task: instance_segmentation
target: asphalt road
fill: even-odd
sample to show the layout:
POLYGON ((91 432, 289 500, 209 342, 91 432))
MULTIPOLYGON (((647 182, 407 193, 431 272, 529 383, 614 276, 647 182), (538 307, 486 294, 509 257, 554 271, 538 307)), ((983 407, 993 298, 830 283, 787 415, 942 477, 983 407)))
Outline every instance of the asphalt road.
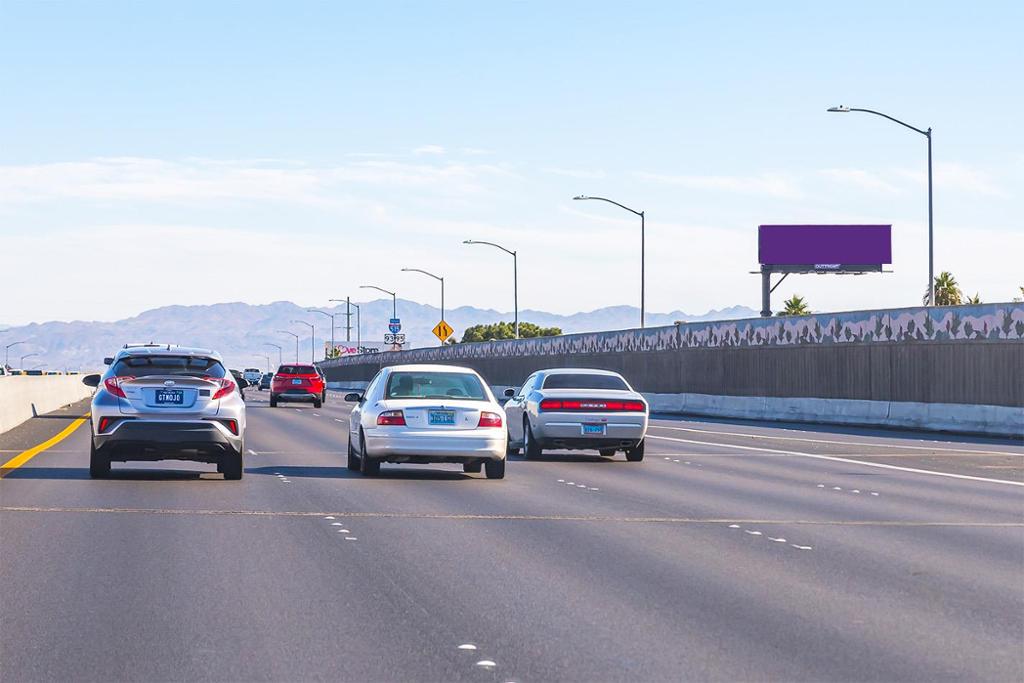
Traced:
MULTIPOLYGON (((384 466, 382 477, 368 480, 345 470, 344 443, 348 409, 335 394, 323 408, 268 408, 265 394, 251 391, 245 478, 227 483, 209 467, 176 462, 116 465, 110 481, 87 478, 87 427, 4 475, 0 489, 0 681, 147 681, 168 680, 637 681, 658 680, 1024 680, 1024 486, 980 479, 1021 479, 1024 450, 1018 443, 905 434, 670 419, 656 420, 643 464, 556 452, 542 461, 512 460, 504 481, 490 481, 451 466, 384 466), (951 472, 955 477, 906 471, 878 464, 951 472)), ((78 407, 0 436, 0 463, 63 428, 78 407)))

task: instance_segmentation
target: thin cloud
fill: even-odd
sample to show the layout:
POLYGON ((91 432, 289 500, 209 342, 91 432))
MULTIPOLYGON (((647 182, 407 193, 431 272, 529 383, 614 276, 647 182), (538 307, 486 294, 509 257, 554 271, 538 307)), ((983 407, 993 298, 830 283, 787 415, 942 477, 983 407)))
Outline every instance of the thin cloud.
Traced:
POLYGON ((819 174, 828 179, 844 184, 853 185, 865 190, 890 194, 900 194, 900 188, 884 179, 878 174, 859 169, 838 168, 819 170, 819 174))
POLYGON ((552 167, 542 169, 545 173, 581 179, 602 179, 607 176, 603 171, 597 170, 588 170, 572 169, 552 167))
POLYGON ((416 155, 443 155, 447 152, 444 147, 439 145, 424 145, 414 149, 413 152, 416 155))
MULTIPOLYGON (((934 182, 936 187, 971 195, 994 197, 1007 197, 1008 193, 993 178, 990 174, 965 164, 954 162, 939 162, 934 165, 934 182)), ((911 180, 920 185, 925 185, 927 181, 927 173, 923 170, 903 169, 897 172, 901 176, 911 180)))
POLYGON ((802 191, 791 177, 775 173, 766 173, 755 176, 695 175, 671 175, 641 172, 635 172, 634 176, 642 180, 667 184, 703 191, 718 191, 737 194, 767 196, 782 198, 796 198, 802 196, 802 191))

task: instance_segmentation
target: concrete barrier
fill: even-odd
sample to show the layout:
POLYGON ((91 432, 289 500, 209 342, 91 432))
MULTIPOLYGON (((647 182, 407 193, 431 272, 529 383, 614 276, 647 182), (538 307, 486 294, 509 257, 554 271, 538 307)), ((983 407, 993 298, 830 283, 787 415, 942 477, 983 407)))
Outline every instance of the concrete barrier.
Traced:
POLYGON ((93 389, 82 384, 82 375, 66 375, 38 376, 16 375, 14 376, 0 376, 0 433, 7 431, 38 414, 42 414, 52 411, 90 396, 93 389))

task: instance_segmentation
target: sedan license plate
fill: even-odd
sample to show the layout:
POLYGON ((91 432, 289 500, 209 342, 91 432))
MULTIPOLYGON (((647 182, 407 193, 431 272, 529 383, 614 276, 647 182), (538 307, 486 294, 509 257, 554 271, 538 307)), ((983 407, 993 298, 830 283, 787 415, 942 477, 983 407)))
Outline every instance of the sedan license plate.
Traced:
POLYGON ((298 385, 302 384, 302 380, 300 379, 293 379, 292 382, 293 385, 298 385))
POLYGON ((586 436, 591 435, 604 435, 606 432, 606 428, 604 424, 582 424, 582 434, 586 436))
POLYGON ((183 405, 183 391, 174 389, 169 390, 165 389, 157 389, 155 395, 155 403, 158 405, 183 405))
POLYGON ((431 425, 455 425, 455 411, 434 410, 428 412, 428 423, 431 425))

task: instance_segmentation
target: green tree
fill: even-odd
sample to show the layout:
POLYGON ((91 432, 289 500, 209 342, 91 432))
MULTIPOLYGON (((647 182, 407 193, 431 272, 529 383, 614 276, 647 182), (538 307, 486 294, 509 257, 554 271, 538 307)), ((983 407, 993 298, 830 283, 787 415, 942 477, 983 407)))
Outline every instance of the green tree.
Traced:
MULTIPOLYGON (((964 303, 964 296, 960 287, 952 273, 948 271, 942 271, 939 276, 935 277, 934 287, 935 291, 935 305, 942 306, 960 305, 964 303)), ((930 292, 925 292, 923 299, 924 304, 929 304, 930 292)))
MULTIPOLYGON (((462 339, 463 343, 515 338, 515 325, 511 322, 497 322, 499 323, 474 325, 466 329, 462 339)), ((557 327, 542 328, 536 324, 520 322, 520 338, 527 338, 553 336, 562 335, 562 330, 557 327)))
POLYGON ((975 305, 983 303, 978 292, 972 297, 967 297, 964 303, 969 304, 975 305))
POLYGON ((778 312, 776 316, 794 316, 809 315, 811 312, 805 299, 798 295, 794 294, 790 299, 784 301, 784 309, 778 312))

